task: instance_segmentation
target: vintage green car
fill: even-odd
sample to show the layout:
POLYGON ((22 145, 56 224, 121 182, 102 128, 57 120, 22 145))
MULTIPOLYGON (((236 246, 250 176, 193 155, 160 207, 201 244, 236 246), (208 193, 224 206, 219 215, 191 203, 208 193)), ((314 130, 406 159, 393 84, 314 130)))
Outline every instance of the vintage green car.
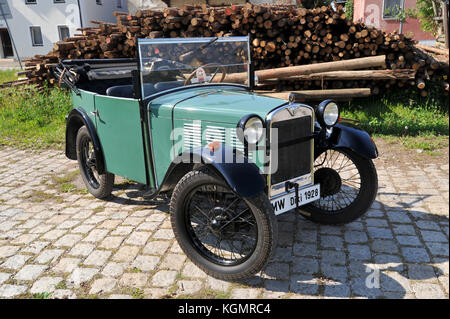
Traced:
POLYGON ((256 80, 251 61, 248 36, 215 38, 138 39, 137 59, 64 60, 54 71, 59 81, 72 89, 73 110, 67 115, 66 154, 69 159, 78 160, 82 178, 91 194, 98 198, 108 198, 113 188, 115 174, 147 186, 146 197, 151 199, 161 194, 169 195, 171 223, 178 243, 189 258, 209 275, 226 280, 238 280, 253 275, 263 268, 276 248, 278 232, 276 215, 293 210, 313 221, 326 224, 338 224, 352 221, 360 216, 372 205, 377 193, 377 175, 372 159, 377 157, 377 148, 368 134, 356 128, 342 125, 338 106, 333 100, 326 100, 315 107, 260 95, 253 93, 256 80))

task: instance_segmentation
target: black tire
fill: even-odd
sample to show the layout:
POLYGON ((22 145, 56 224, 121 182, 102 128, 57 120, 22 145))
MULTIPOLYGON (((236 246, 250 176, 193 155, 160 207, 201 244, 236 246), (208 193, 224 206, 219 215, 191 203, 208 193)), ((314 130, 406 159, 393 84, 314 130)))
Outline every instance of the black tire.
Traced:
POLYGON ((95 163, 95 154, 92 149, 92 141, 88 129, 83 125, 79 130, 77 134, 76 142, 77 158, 81 175, 84 182, 89 192, 97 198, 101 199, 109 196, 113 190, 115 175, 107 172, 103 174, 97 174, 95 163))
MULTIPOLYGON (((251 198, 240 198, 232 192, 224 180, 206 167, 202 167, 185 175, 176 186, 171 197, 170 208, 171 223, 176 238, 180 246, 191 261, 208 274, 218 279, 230 281, 242 280, 251 276, 262 270, 271 257, 276 247, 278 235, 278 227, 275 215, 266 194, 262 191, 258 196, 251 198), (211 185, 216 185, 220 188, 227 189, 231 195, 238 199, 244 205, 246 205, 254 218, 254 226, 257 231, 254 238, 256 243, 254 244, 252 252, 246 258, 242 258, 242 262, 225 265, 221 261, 217 261, 206 251, 207 249, 199 245, 196 237, 192 235, 192 223, 186 223, 186 216, 193 214, 185 207, 189 207, 196 190, 202 187, 211 187, 211 185)), ((216 213, 212 210, 208 211, 208 218, 216 213)), ((237 209, 232 212, 236 215, 237 209)), ((237 228, 237 233, 242 229, 237 228)), ((208 229, 205 227, 199 229, 208 229)))
MULTIPOLYGON (((337 152, 342 154, 350 160, 356 168, 359 174, 360 185, 359 192, 355 191, 355 198, 346 207, 333 209, 333 204, 330 210, 320 207, 321 200, 330 197, 322 195, 320 200, 304 206, 299 209, 299 212, 306 218, 314 222, 322 224, 342 224, 351 222, 357 219, 365 213, 371 206, 377 196, 378 182, 377 173, 372 160, 367 159, 348 149, 335 149, 330 151, 337 152)), ((341 183, 339 192, 343 192, 341 183)), ((318 160, 322 154, 320 154, 316 160, 316 165, 318 160)), ((321 184, 321 193, 324 190, 321 184)))

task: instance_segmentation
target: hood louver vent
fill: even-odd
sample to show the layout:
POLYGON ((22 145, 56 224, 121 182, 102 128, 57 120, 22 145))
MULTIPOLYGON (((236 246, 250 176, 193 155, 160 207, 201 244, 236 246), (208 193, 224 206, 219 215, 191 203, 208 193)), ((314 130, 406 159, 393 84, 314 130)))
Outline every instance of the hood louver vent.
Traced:
MULTIPOLYGON (((217 126, 207 125, 204 129, 203 135, 206 144, 216 141, 228 146, 232 147, 236 149, 240 152, 244 153, 244 146, 242 142, 238 139, 235 128, 226 128, 217 126)), ((202 130, 201 121, 195 121, 191 123, 185 123, 183 132, 184 146, 184 150, 195 148, 202 146, 202 130)), ((252 153, 249 154, 249 159, 252 159, 252 153)))

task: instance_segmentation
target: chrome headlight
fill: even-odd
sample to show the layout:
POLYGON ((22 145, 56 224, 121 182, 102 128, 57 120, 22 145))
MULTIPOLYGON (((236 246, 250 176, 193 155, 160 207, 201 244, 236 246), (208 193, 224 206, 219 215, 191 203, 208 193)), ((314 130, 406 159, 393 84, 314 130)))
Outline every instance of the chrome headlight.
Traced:
POLYGON ((332 100, 325 100, 319 104, 316 111, 317 119, 321 125, 323 125, 327 127, 331 127, 335 125, 339 120, 340 116, 340 112, 339 108, 336 103, 332 100))
POLYGON ((245 142, 249 144, 256 144, 261 141, 264 134, 264 125, 262 119, 258 116, 254 114, 250 114, 243 117, 239 122, 237 126, 237 133, 238 137, 243 143, 245 142))

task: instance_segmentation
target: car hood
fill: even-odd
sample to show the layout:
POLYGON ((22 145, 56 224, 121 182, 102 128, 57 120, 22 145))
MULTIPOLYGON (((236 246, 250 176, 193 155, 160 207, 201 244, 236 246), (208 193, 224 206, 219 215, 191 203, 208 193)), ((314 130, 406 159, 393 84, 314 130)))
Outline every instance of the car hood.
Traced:
POLYGON ((152 110, 168 114, 169 108, 175 119, 200 120, 214 122, 233 123, 237 123, 242 116, 249 114, 256 114, 265 119, 266 115, 272 110, 286 103, 284 100, 264 96, 253 93, 243 88, 230 86, 217 86, 213 87, 207 87, 184 90, 168 94, 163 97, 152 101, 152 110))

